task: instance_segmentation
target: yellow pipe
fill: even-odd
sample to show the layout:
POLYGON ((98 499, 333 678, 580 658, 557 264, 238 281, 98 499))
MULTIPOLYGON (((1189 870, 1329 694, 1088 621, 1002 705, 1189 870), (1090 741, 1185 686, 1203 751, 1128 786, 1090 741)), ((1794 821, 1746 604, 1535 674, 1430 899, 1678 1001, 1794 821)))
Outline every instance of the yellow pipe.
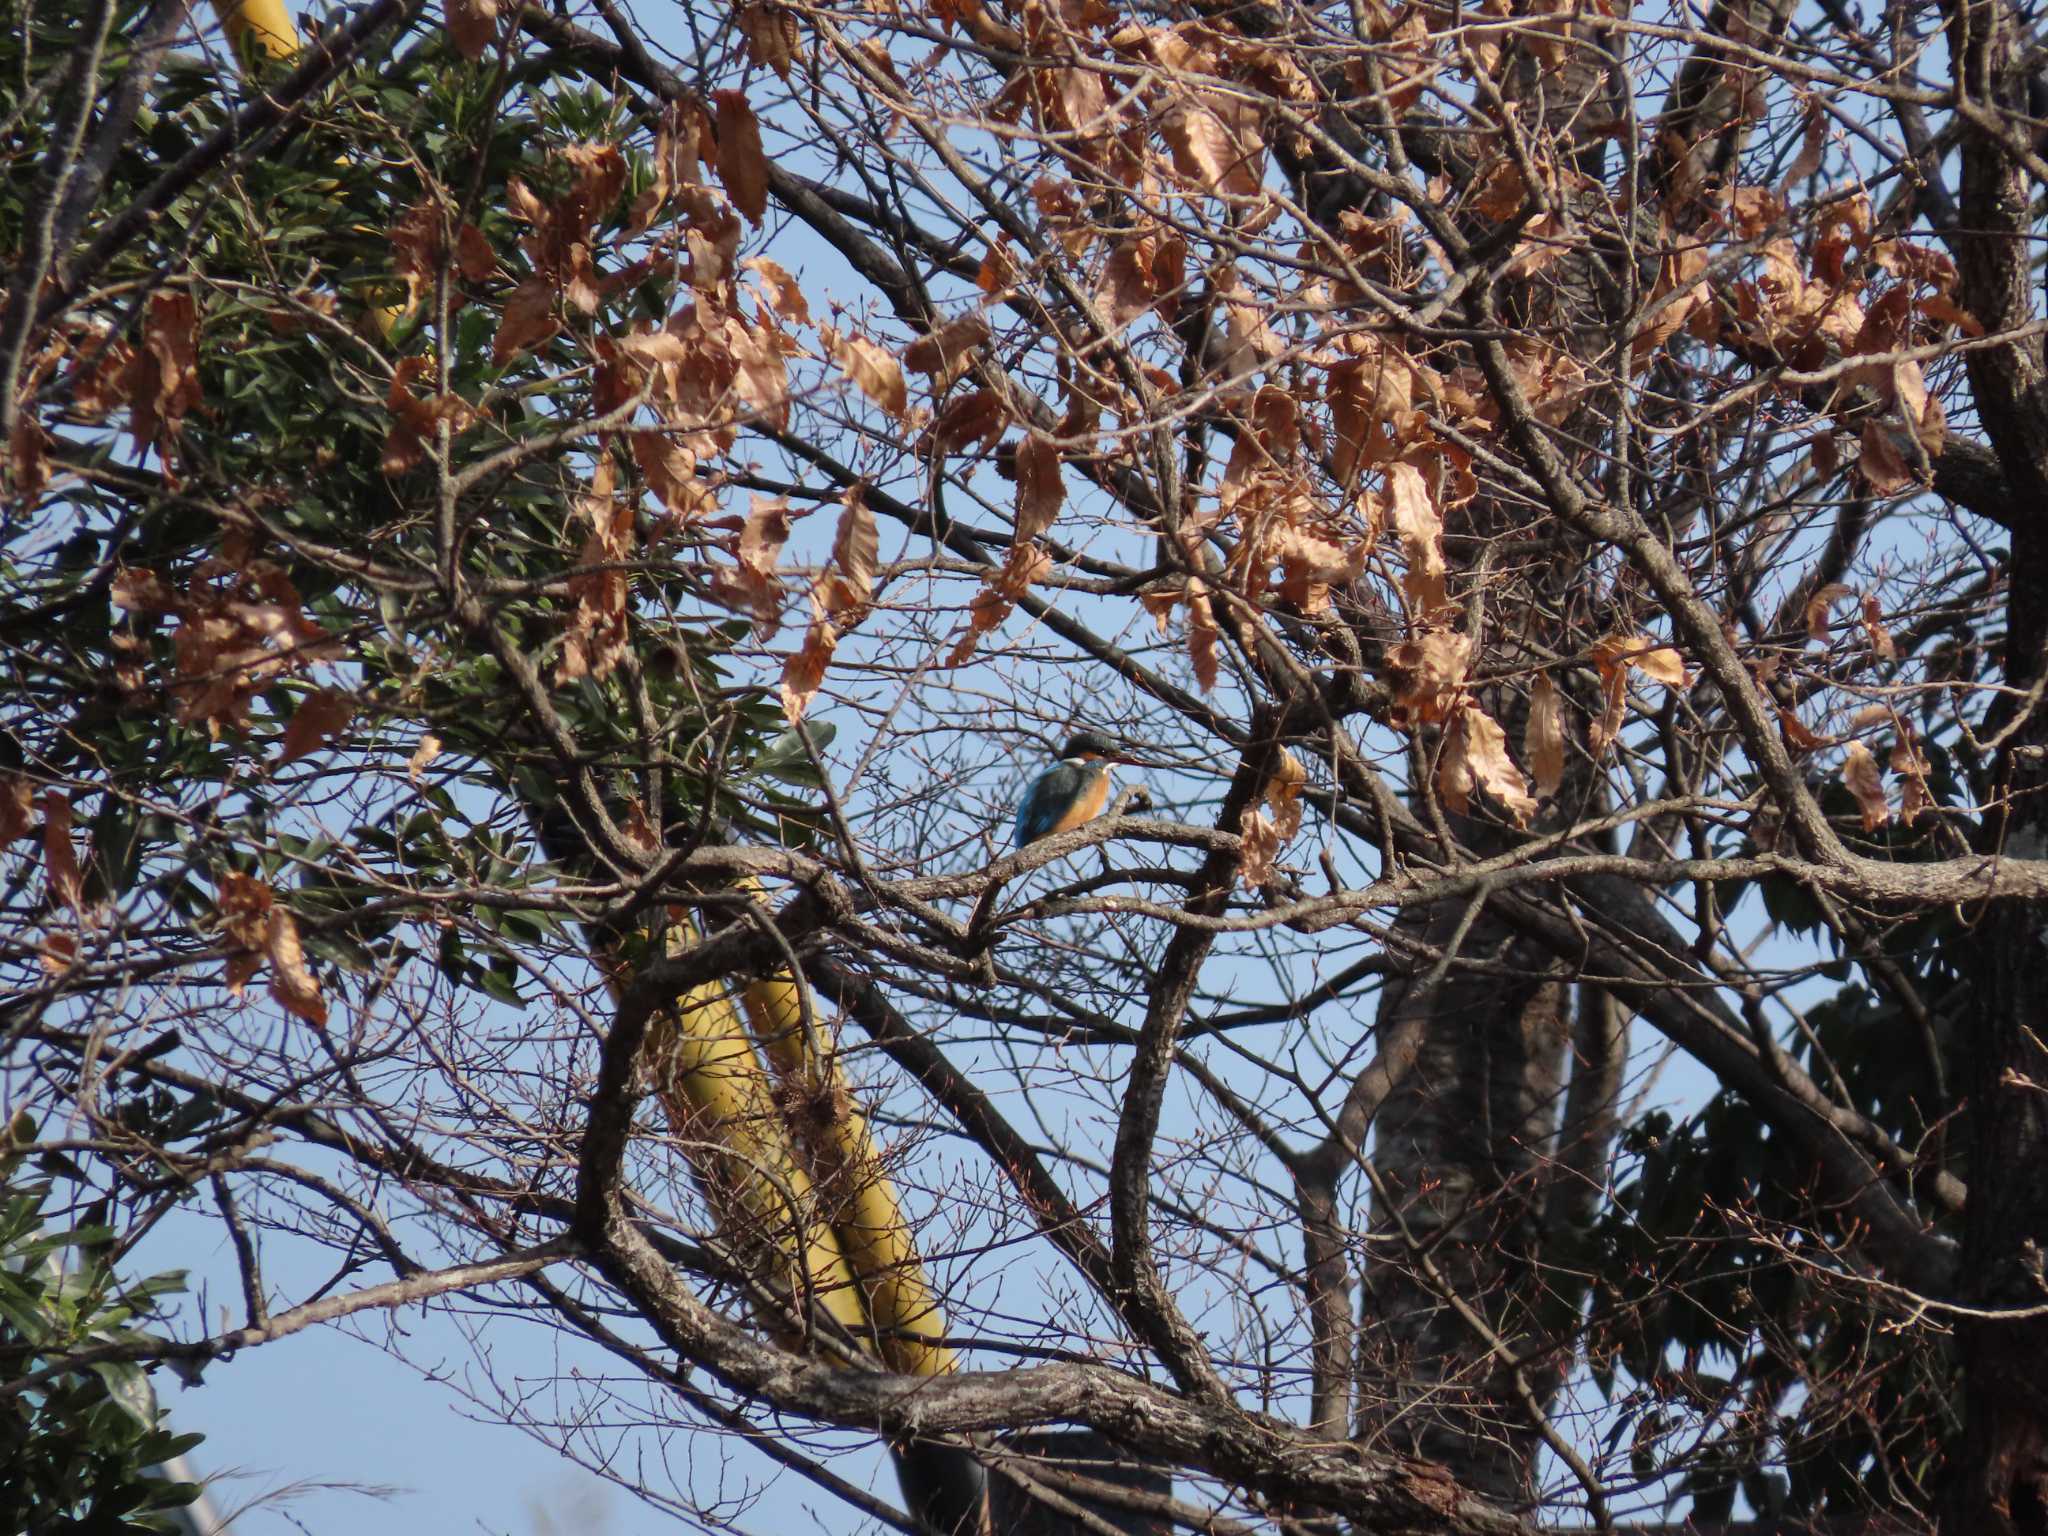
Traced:
POLYGON ((256 51, 273 61, 290 60, 300 51, 301 42, 290 14, 280 0, 218 0, 216 7, 223 28, 238 57, 249 60, 256 51))
MULTIPOLYGON (((825 1049, 805 1023, 805 1011, 798 985, 786 973, 747 985, 740 997, 753 1031, 793 1106, 796 1136, 806 1149, 842 1251, 851 1263, 885 1364, 898 1371, 927 1377, 957 1370, 956 1352, 942 1343, 946 1322, 939 1299, 928 1282, 906 1214, 834 1053, 825 1049)), ((741 888, 758 897, 761 887, 750 879, 741 888)))
MULTIPOLYGON (((778 1287, 802 1303, 810 1300, 856 1338, 868 1331, 858 1290, 831 1226, 821 1218, 815 1187, 788 1137, 769 1080, 725 991, 713 982, 688 991, 651 1027, 646 1049, 658 1094, 712 1205, 722 1232, 747 1262, 761 1265, 778 1287)), ((694 943, 694 932, 680 926, 669 935, 671 950, 694 943)))
MULTIPOLYGON (((284 0, 215 0, 215 7, 223 29, 236 55, 245 65, 260 56, 274 62, 288 62, 297 56, 303 44, 284 0)), ((398 323, 410 313, 410 305, 392 306, 370 303, 368 316, 380 339, 388 340, 398 323)))

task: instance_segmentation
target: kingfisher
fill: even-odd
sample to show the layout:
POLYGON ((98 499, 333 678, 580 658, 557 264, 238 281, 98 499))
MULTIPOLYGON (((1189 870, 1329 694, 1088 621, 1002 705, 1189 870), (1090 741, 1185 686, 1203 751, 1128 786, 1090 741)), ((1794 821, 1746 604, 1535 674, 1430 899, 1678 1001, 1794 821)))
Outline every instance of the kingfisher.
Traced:
POLYGON ((1020 848, 1041 838, 1077 827, 1101 814, 1110 796, 1110 763, 1133 761, 1105 736, 1092 731, 1081 731, 1069 738, 1059 760, 1039 774, 1028 787, 1019 806, 1013 832, 1013 844, 1020 848))

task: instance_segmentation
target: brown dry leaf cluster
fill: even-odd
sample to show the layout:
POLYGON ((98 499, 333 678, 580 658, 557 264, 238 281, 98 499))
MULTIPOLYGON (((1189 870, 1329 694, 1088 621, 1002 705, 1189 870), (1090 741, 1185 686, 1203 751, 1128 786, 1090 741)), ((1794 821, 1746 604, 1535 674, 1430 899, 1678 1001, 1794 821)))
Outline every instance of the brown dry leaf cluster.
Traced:
POLYGON ((423 354, 402 359, 394 370, 385 402, 394 419, 382 449, 381 468, 385 475, 396 477, 416 467, 424 458, 427 443, 435 438, 442 423, 447 423, 451 439, 469 429, 477 419, 474 408, 454 393, 436 394, 423 399, 413 391, 412 383, 433 367, 433 359, 423 354))
POLYGON ((623 338, 597 338, 594 404, 607 415, 652 413, 653 425, 632 421, 622 428, 647 486, 677 526, 710 517, 716 511, 722 475, 709 466, 735 444, 742 422, 751 419, 779 428, 787 424, 789 409, 788 357, 801 350, 775 317, 803 311, 788 275, 768 262, 754 264, 772 275, 768 289, 773 299, 757 305, 752 319, 741 309, 733 259, 738 237, 738 222, 720 205, 706 201, 713 222, 691 226, 692 241, 706 240, 690 268, 707 283, 660 325, 642 320, 623 338))
POLYGON ((343 650, 330 634, 306 615, 302 598, 281 566, 249 555, 245 540, 231 534, 218 555, 199 563, 184 592, 174 591, 158 573, 138 568, 122 568, 111 581, 112 604, 131 613, 175 617, 179 623, 172 636, 176 673, 168 685, 175 718, 186 724, 204 724, 216 740, 224 727, 239 729, 246 723, 249 701, 283 679, 303 674, 317 663, 339 659, 343 650))
MULTIPOLYGON (((1089 0, 1028 0, 1019 9, 1022 45, 1034 58, 1075 61, 1016 72, 990 106, 991 117, 1002 123, 1028 122, 1041 132, 1061 135, 1075 158, 1130 188, 1165 169, 1181 187, 1201 195, 1256 203, 1254 222, 1272 215, 1261 194, 1267 156, 1266 99, 1303 107, 1315 101, 1315 87, 1290 54, 1243 37, 1227 25, 1193 21, 1166 27, 1123 23, 1113 10, 1089 0), (1103 70, 1089 65, 1090 56, 1115 65, 1139 85, 1112 93, 1103 70)), ((973 30, 966 8, 953 8, 959 19, 973 30)))
MULTIPOLYGON (((390 231, 396 275, 405 283, 409 305, 417 305, 434 288, 438 274, 446 268, 472 288, 480 288, 494 280, 498 269, 495 253, 478 226, 465 221, 450 235, 450 215, 440 198, 429 196, 416 203, 404 213, 390 231)), ((451 306, 461 304, 460 292, 451 292, 451 306)))
POLYGON ((813 509, 796 510, 786 499, 756 496, 735 543, 736 565, 719 568, 712 576, 712 593, 732 607, 752 609, 757 638, 769 639, 780 625, 783 585, 776 569, 782 549, 790 537, 793 522, 813 509))
POLYGON ((1827 583, 1816 589, 1805 604, 1804 618, 1809 640, 1813 643, 1826 646, 1831 638, 1833 607, 1844 599, 1854 598, 1858 600, 1857 624, 1873 655, 1880 660, 1896 660, 1896 646, 1884 621, 1882 607, 1874 595, 1857 593, 1855 589, 1843 583, 1827 583))
POLYGON ((1240 829, 1242 844, 1239 868, 1240 880, 1247 889, 1262 889, 1274 882, 1274 861, 1279 851, 1298 833, 1303 811, 1300 796, 1308 781, 1305 766, 1283 747, 1276 770, 1263 789, 1260 804, 1246 809, 1240 829))
POLYGON ((1467 688, 1475 645, 1469 635, 1438 626, 1420 628, 1389 651, 1385 670, 1394 696, 1387 720, 1397 728, 1412 732, 1430 724, 1443 727, 1437 755, 1436 787, 1445 804, 1462 815, 1469 812, 1471 792, 1481 789, 1511 814, 1518 826, 1528 827, 1537 807, 1526 780, 1508 753, 1504 730, 1482 709, 1467 688))
POLYGON ((788 81, 793 64, 800 55, 802 37, 796 14, 777 6, 756 1, 737 7, 735 18, 745 39, 750 61, 771 68, 781 79, 788 81))
POLYGON ((236 948, 228 958, 224 982, 231 996, 241 998, 247 983, 266 961, 270 967, 269 994, 290 1014, 320 1028, 327 1023, 327 1007, 315 977, 306 962, 297 927, 289 911, 277 902, 272 887, 250 876, 231 871, 220 878, 217 908, 220 930, 236 948))
POLYGON ((467 60, 476 61, 497 41, 500 9, 499 0, 446 0, 445 12, 448 32, 459 53, 467 60))
POLYGON ((786 717, 794 724, 802 719, 821 683, 842 633, 860 621, 872 599, 878 560, 878 535, 873 513, 866 505, 862 487, 858 483, 846 492, 829 564, 815 577, 809 592, 811 618, 802 647, 786 661, 779 690, 786 717))
POLYGON ((635 554, 636 536, 633 503, 615 493, 615 473, 609 452, 600 454, 588 493, 576 498, 576 511, 589 527, 576 559, 577 572, 568 583, 573 602, 555 675, 557 683, 606 677, 624 656, 629 639, 628 627, 629 574, 621 567, 635 554))
POLYGON ((515 177, 508 185, 509 210, 530 227, 520 242, 532 269, 506 297, 493 347, 494 360, 501 365, 521 352, 547 341, 562 329, 556 306, 566 304, 585 316, 596 312, 609 288, 598 272, 596 254, 597 224, 611 212, 625 185, 626 166, 622 153, 612 144, 582 143, 559 148, 550 160, 569 171, 569 188, 554 200, 544 200, 523 180, 515 177))
POLYGON ((1219 515, 1236 519, 1240 535, 1227 570, 1234 590, 1256 604, 1271 590, 1303 615, 1313 617, 1330 611, 1332 590, 1359 580, 1370 552, 1354 521, 1333 515, 1313 491, 1304 452, 1308 445, 1298 403, 1290 393, 1270 384, 1257 389, 1241 406, 1244 415, 1219 485, 1219 515))
POLYGON ((125 407, 135 448, 157 454, 168 487, 180 485, 178 447, 185 419, 204 405, 198 369, 199 311, 194 295, 183 287, 163 286, 151 292, 144 306, 139 346, 115 339, 104 324, 80 324, 51 337, 24 363, 15 392, 18 408, 4 452, 11 495, 24 501, 39 496, 50 485, 49 434, 39 418, 36 400, 63 363, 70 363, 64 382, 74 418, 96 424, 125 407))
MULTIPOLYGON (((1958 275, 1951 258, 1932 247, 1879 235, 1867 194, 1857 194, 1830 205, 1823 213, 1808 257, 1789 236, 1764 241, 1758 278, 1736 288, 1733 327, 1747 343, 1774 353, 1796 368, 1815 371, 1838 359, 1868 358, 1844 376, 1831 404, 1839 425, 1859 436, 1859 471, 1875 495, 1896 495, 1919 483, 1917 464, 1941 455, 1946 443, 1946 419, 1912 351, 1945 343, 1953 329, 1974 336, 1982 329, 1953 299, 1958 275)), ((1759 236, 1782 221, 1786 210, 1778 193, 1747 186, 1734 192, 1730 206, 1740 232, 1759 236)))
POLYGON ((298 702, 286 729, 274 767, 281 767, 317 751, 321 746, 339 736, 355 718, 355 703, 348 695, 335 690, 323 688, 313 691, 298 702))
POLYGON ((1596 644, 1591 657, 1601 680, 1604 705, 1602 716, 1588 727, 1589 747, 1596 758, 1603 756, 1619 735, 1625 714, 1629 674, 1634 670, 1665 687, 1683 690, 1691 685, 1680 653, 1645 636, 1610 635, 1596 644))

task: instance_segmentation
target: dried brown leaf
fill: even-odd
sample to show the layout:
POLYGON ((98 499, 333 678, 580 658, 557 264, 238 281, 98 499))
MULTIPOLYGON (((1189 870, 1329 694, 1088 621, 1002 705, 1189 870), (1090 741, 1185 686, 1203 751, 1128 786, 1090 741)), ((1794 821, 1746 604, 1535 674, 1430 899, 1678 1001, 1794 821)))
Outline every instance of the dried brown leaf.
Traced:
POLYGON ((138 445, 158 450, 171 465, 171 449, 181 432, 184 418, 201 404, 202 396, 197 361, 198 315, 196 303, 189 290, 164 286, 151 293, 146 307, 141 347, 131 354, 122 391, 129 407, 131 431, 138 445))
POLYGON ((1452 717, 1445 731, 1439 759, 1438 787, 1444 803, 1459 814, 1469 814, 1470 794, 1477 787, 1507 810, 1518 826, 1527 828, 1537 808, 1535 800, 1529 796, 1524 778, 1510 758, 1503 729, 1476 705, 1467 701, 1452 717))
POLYGON ((1525 743, 1525 754, 1529 761, 1535 790, 1540 799, 1554 796, 1562 784, 1565 766, 1566 743, 1561 696, 1549 673, 1538 673, 1532 685, 1525 743))
POLYGON ((856 482, 842 495, 843 509, 836 531, 829 574, 821 584, 821 600, 825 614, 842 625, 851 626, 872 598, 878 563, 878 532, 873 512, 865 503, 863 483, 856 482))
POLYGON ((1870 491, 1877 496, 1897 495, 1910 489, 1915 484, 1901 452, 1893 440, 1891 429, 1880 420, 1873 419, 1865 423, 1861 433, 1858 469, 1870 491))
POLYGON ((1387 504, 1391 524, 1402 545, 1405 563, 1403 588, 1413 612, 1423 621, 1447 605, 1446 579, 1447 567, 1442 546, 1442 523, 1422 475, 1415 466, 1404 462, 1387 466, 1387 504))
POLYGON ((259 967, 267 940, 269 919, 275 897, 269 885, 241 873, 230 871, 220 877, 216 906, 218 926, 238 951, 228 958, 225 984, 231 996, 239 998, 246 983, 259 967))
POLYGON ((665 105, 658 120, 650 181, 634 202, 628 216, 628 228, 636 232, 647 229, 678 189, 699 184, 706 123, 701 107, 693 100, 678 99, 665 105))
POLYGON ((975 444, 985 451, 1000 437, 1008 424, 1008 414, 1002 399, 995 391, 983 389, 956 396, 941 410, 928 430, 928 441, 939 453, 954 453, 975 444))
POLYGON ((79 935, 74 932, 50 931, 45 934, 38 947, 40 968, 47 974, 59 977, 70 970, 77 962, 80 951, 79 935))
POLYGON ((1199 686, 1205 693, 1214 689, 1219 670, 1218 645, 1220 634, 1206 583, 1200 577, 1187 578, 1186 601, 1190 661, 1199 686))
POLYGON ((1875 596, 1866 594, 1860 600, 1860 622, 1873 654, 1886 661, 1896 660, 1896 646, 1885 623, 1882 608, 1875 596))
POLYGON ((1244 810, 1239 830, 1240 842, 1239 878, 1245 888, 1255 890, 1271 884, 1274 874, 1274 860, 1284 840, 1275 821, 1256 806, 1244 810))
POLYGON ((316 979, 306 962, 296 926, 288 910, 274 905, 268 913, 264 949, 271 971, 270 994, 287 1012, 316 1027, 324 1027, 327 1021, 327 1008, 316 979))
POLYGON ((1461 701, 1474 643, 1467 634, 1442 628, 1420 630, 1388 651, 1386 666, 1395 701, 1388 712, 1388 723, 1398 729, 1407 730, 1446 719, 1461 701))
POLYGON ((302 699, 294 710, 284 734, 279 755, 273 766, 281 767, 311 753, 346 728, 355 715, 355 704, 347 695, 330 689, 320 689, 302 699))
POLYGON ((1059 453, 1052 440, 1031 432, 1019 444, 1016 451, 1017 511, 1015 522, 1015 537, 1017 541, 1035 540, 1051 527, 1064 501, 1064 490, 1059 453))
POLYGON ((758 637, 766 639, 780 624, 782 584, 775 568, 796 518, 801 516, 786 499, 754 496, 736 544, 737 565, 715 571, 711 584, 714 595, 731 606, 752 608, 758 637))
POLYGON ((499 325, 493 343, 493 362, 501 366, 521 352, 545 342, 560 331, 561 324, 555 312, 556 290, 543 277, 529 277, 521 282, 507 295, 500 311, 499 325))
POLYGON ((1928 762, 1917 746, 1911 726, 1902 721, 1897 723, 1899 732, 1889 755, 1890 767, 1901 779, 1901 800, 1899 819, 1904 826, 1912 827, 1923 813, 1934 808, 1936 803, 1927 780, 1928 762))
POLYGON ((786 82, 801 45, 801 35, 796 16, 790 11, 769 4, 751 3, 738 8, 736 19, 746 40, 749 57, 754 63, 767 66, 786 82))
POLYGON ((796 279, 778 263, 766 257, 755 257, 741 264, 757 275, 764 300, 777 316, 788 324, 809 324, 811 318, 807 302, 796 279))
POLYGON ((801 721, 820 687, 841 633, 813 592, 813 614, 801 648, 786 660, 780 683, 780 697, 786 718, 793 724, 801 721))
POLYGON ((43 797, 43 847, 46 875, 51 896, 59 904, 80 914, 82 903, 82 877, 73 841, 73 821, 70 800, 61 790, 53 786, 45 790, 43 797))
POLYGON ((934 389, 942 389, 964 370, 976 350, 989 338, 991 331, 985 315, 976 310, 955 317, 914 341, 903 353, 903 364, 911 370, 936 377, 934 389))
POLYGON ((1817 588, 1805 603, 1804 620, 1810 642, 1821 645, 1828 644, 1831 631, 1831 611, 1835 603, 1843 599, 1855 596, 1854 590, 1843 583, 1833 582, 1817 588))
POLYGON ((719 90, 713 93, 716 110, 719 178, 735 206, 756 227, 764 221, 767 203, 767 163, 758 121, 743 91, 719 90))
POLYGON ((1868 833, 1888 823, 1892 815, 1882 781, 1881 770, 1874 756, 1861 742, 1852 740, 1845 745, 1842 782, 1861 807, 1863 829, 1868 833))
POLYGON ((905 419, 908 414, 908 395, 903 373, 896 359, 883 347, 863 337, 843 335, 833 327, 821 327, 820 335, 835 365, 872 401, 897 419, 905 419))
POLYGON ((1802 754, 1832 744, 1833 738, 1820 736, 1814 732, 1789 710, 1781 706, 1778 711, 1781 728, 1788 744, 1797 753, 1802 754))
POLYGON ((1308 782, 1307 769, 1294 754, 1283 747, 1280 753, 1280 760, 1264 789, 1264 801, 1273 810, 1275 826, 1282 844, 1291 839, 1298 832, 1302 816, 1301 794, 1308 782))
POLYGON ((34 827, 34 793, 32 783, 19 773, 0 774, 0 848, 30 835, 34 827))
POLYGON ((629 434, 630 450, 646 484, 677 524, 685 524, 712 515, 718 505, 714 484, 697 476, 698 454, 675 440, 672 435, 657 431, 637 431, 629 434))
POLYGON ((113 605, 134 612, 163 615, 177 612, 181 604, 160 575, 144 568, 124 567, 112 579, 109 596, 113 605))
POLYGON ((446 0, 445 11, 449 35, 462 57, 472 62, 480 58, 497 39, 499 7, 496 0, 446 0))

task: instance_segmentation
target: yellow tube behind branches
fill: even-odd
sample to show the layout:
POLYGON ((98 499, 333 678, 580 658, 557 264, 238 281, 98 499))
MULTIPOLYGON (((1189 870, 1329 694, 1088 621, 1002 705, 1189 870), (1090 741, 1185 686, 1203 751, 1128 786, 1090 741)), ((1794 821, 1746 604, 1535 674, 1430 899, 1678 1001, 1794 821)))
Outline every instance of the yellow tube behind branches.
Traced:
MULTIPOLYGON (((297 56, 303 44, 284 0, 215 0, 216 11, 234 52, 245 66, 259 58, 286 63, 297 56)), ((410 313, 410 306, 381 305, 372 301, 367 305, 367 316, 378 337, 388 341, 395 327, 410 313)))
MULTIPOLYGON (((658 1094, 717 1217, 720 1230, 742 1260, 800 1304, 812 1302, 856 1338, 868 1332, 858 1288, 832 1229, 822 1218, 814 1185, 789 1139, 769 1081, 736 1010, 722 988, 714 982, 687 991, 650 1029, 646 1050, 658 1094)), ((694 943, 694 933, 679 926, 668 939, 672 952, 694 943)))
MULTIPOLYGON (((754 1033, 783 1085, 798 1140, 807 1152, 830 1220, 856 1277, 884 1362, 896 1371, 924 1376, 947 1374, 958 1368, 956 1353, 942 1342, 946 1317, 929 1283, 902 1204, 836 1058, 805 1027, 805 1012, 798 984, 785 974, 747 985, 741 999, 754 1033)), ((758 882, 747 882, 742 889, 759 896, 758 882)))
POLYGON ((301 44, 295 25, 282 0, 217 0, 216 8, 223 28, 239 58, 246 60, 259 54, 273 61, 289 60, 299 52, 301 44))

